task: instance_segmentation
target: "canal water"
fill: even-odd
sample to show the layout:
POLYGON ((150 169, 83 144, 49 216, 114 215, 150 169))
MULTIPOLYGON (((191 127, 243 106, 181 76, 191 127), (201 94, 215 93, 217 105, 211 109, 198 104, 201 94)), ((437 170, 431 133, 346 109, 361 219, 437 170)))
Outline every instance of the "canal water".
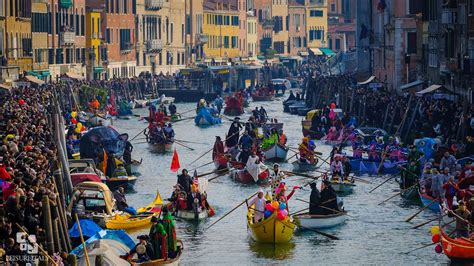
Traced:
MULTIPOLYGON (((244 185, 234 182, 226 175, 209 182, 208 195, 209 202, 216 210, 215 216, 199 224, 194 224, 184 221, 177 221, 177 235, 184 243, 185 248, 181 263, 190 264, 229 264, 233 265, 266 264, 407 264, 449 263, 445 256, 436 254, 432 246, 407 254, 403 253, 431 242, 430 225, 414 230, 409 227, 435 217, 435 213, 427 210, 409 223, 403 221, 419 209, 419 204, 407 202, 398 196, 381 207, 378 203, 399 191, 395 178, 370 194, 368 192, 387 177, 363 177, 374 184, 358 183, 353 194, 343 198, 345 208, 351 216, 344 225, 325 231, 339 237, 341 240, 331 240, 312 232, 297 232, 290 243, 276 246, 256 243, 251 240, 246 230, 246 208, 243 206, 209 229, 207 227, 249 196, 258 190, 258 185, 244 185)), ((151 153, 143 140, 134 140, 133 158, 143 161, 135 188, 136 192, 127 194, 128 203, 136 208, 145 205, 152 201, 158 189, 163 198, 168 198, 177 179, 176 174, 170 171, 172 153, 163 155, 151 153)), ((207 153, 203 158, 191 165, 192 161, 211 149, 216 136, 225 137, 231 122, 226 119, 223 124, 205 128, 194 126, 194 119, 174 123, 176 139, 197 142, 201 144, 185 144, 195 149, 194 151, 175 144, 182 167, 189 169, 211 162, 211 153, 207 153)), ((270 118, 276 118, 283 123, 289 146, 296 147, 301 140, 301 117, 283 113, 282 98, 271 102, 251 103, 242 121, 247 121, 249 111, 257 106, 264 106, 270 118)), ((115 120, 114 127, 121 133, 127 133, 132 137, 145 128, 148 124, 135 116, 128 120, 115 120)), ((298 190, 289 202, 290 212, 306 208, 307 204, 296 200, 296 198, 309 199, 310 190, 298 190)), ((308 181, 296 176, 287 178, 287 185, 290 189, 294 186, 304 184, 308 181)), ((317 150, 323 153, 323 158, 328 157, 331 147, 318 142, 317 150)), ((184 112, 195 108, 195 103, 177 104, 178 112, 184 112)), ((198 173, 213 171, 213 163, 199 169, 198 173)), ((135 109, 133 113, 143 116, 148 114, 147 109, 135 109)), ((139 232, 133 232, 132 236, 149 233, 147 228, 139 232)), ((292 170, 290 163, 280 165, 282 169, 292 170)), ((189 112, 183 116, 193 116, 195 112, 189 112)), ((323 165, 322 169, 327 169, 328 165, 323 165)), ((294 155, 290 151, 288 156, 294 155)))

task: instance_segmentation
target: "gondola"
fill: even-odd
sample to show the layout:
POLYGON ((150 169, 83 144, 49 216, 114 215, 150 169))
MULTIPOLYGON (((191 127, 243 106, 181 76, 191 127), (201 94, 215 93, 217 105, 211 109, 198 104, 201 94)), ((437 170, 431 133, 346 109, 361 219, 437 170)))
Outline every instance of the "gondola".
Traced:
POLYGON ((293 167, 293 170, 296 172, 304 172, 313 171, 317 169, 318 168, 317 164, 317 160, 314 164, 311 164, 307 162, 303 162, 299 160, 296 161, 292 163, 293 167))
POLYGON ((293 236, 296 225, 292 221, 292 217, 287 217, 283 220, 279 220, 275 211, 270 217, 269 217, 260 222, 254 223, 253 220, 253 210, 249 208, 247 216, 247 225, 248 231, 252 239, 258 242, 278 244, 279 243, 286 243, 290 241, 293 236))
POLYGON ((472 262, 474 259, 474 241, 467 238, 452 238, 445 232, 440 227, 440 233, 441 239, 440 241, 445 255, 452 260, 459 261, 467 261, 472 262))
POLYGON ((329 228, 337 226, 345 222, 347 218, 347 211, 343 211, 335 214, 323 215, 317 215, 306 213, 301 214, 297 214, 293 216, 297 225, 304 229, 306 228, 311 229, 318 229, 329 228))

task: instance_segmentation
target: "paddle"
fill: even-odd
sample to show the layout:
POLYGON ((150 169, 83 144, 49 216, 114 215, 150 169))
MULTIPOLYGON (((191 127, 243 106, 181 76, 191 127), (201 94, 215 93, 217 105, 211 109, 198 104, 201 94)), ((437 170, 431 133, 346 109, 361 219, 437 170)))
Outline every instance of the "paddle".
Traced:
POLYGON ((375 190, 380 187, 384 184, 387 183, 387 182, 395 177, 395 175, 392 175, 392 176, 388 178, 381 183, 371 190, 368 192, 371 193, 375 190))
POLYGON ((215 161, 210 161, 212 162, 209 162, 200 166, 194 168, 188 171, 190 171, 191 172, 198 169, 208 165, 211 164, 215 163, 213 162, 215 161))
POLYGON ((416 184, 412 185, 412 186, 405 189, 403 189, 399 192, 384 200, 381 202, 377 204, 380 205, 381 205, 386 202, 407 191, 412 189, 416 186, 421 185, 421 183, 425 182, 431 179, 433 177, 429 177, 425 179, 416 184))
POLYGON ((209 179, 208 181, 211 181, 225 175, 230 171, 234 169, 235 168, 230 168, 232 169, 227 169, 228 171, 218 175, 214 177, 209 179))
POLYGON ((355 179, 356 180, 360 181, 367 184, 373 184, 373 183, 364 179, 359 178, 355 176, 350 176, 350 177, 355 179))
POLYGON ((285 162, 286 164, 289 160, 298 155, 298 153, 295 153, 294 155, 285 160, 285 162))
POLYGON ((428 208, 434 203, 440 199, 436 198, 434 199, 427 205, 422 208, 413 215, 406 219, 405 222, 409 222, 419 214, 428 208))
MULTIPOLYGON (((207 151, 196 159, 189 164, 192 164, 200 159, 208 153, 212 151, 213 151, 214 147, 211 148, 211 149, 207 151)), ((237 134, 240 134, 240 131, 238 131, 233 134, 227 137, 224 141, 228 140, 229 139, 237 134)))
POLYGON ((175 141, 178 141, 184 143, 199 144, 203 145, 208 143, 203 143, 190 141, 184 140, 175 139, 175 141))
POLYGON ((132 141, 146 130, 148 127, 147 127, 142 130, 131 139, 130 142, 132 141))
POLYGON ((444 214, 440 216, 433 219, 431 219, 427 221, 417 225, 411 228, 412 229, 417 229, 421 227, 434 221, 438 220, 447 215, 448 214, 444 214))
POLYGON ((196 118, 194 117, 196 116, 192 117, 189 117, 183 118, 173 121, 173 123, 175 123, 188 120, 196 118))
POLYGON ((191 109, 184 112, 178 113, 176 113, 180 115, 180 116, 187 113, 198 110, 195 108, 193 109, 191 109))
POLYGON ((336 236, 332 235, 318 230, 306 227, 305 227, 294 222, 289 221, 293 224, 297 226, 302 229, 314 232, 329 238, 333 240, 339 240, 341 239, 336 236))
MULTIPOLYGON (((433 243, 427 244, 415 249, 411 250, 407 252, 402 253, 404 254, 408 254, 414 251, 416 251, 436 244, 438 243, 437 242, 433 243)), ((443 225, 440 227, 444 227, 456 221, 454 220, 450 221, 450 222, 443 225)), ((455 232, 457 231, 453 231, 450 235, 451 235, 455 232)))
POLYGON ((228 212, 223 216, 206 228, 206 230, 210 229, 210 228, 223 219, 231 213, 237 209, 245 203, 247 202, 247 200, 253 197, 258 194, 258 191, 248 197, 243 201, 236 206, 230 211, 228 212))
POLYGON ((227 172, 228 170, 226 167, 225 169, 215 170, 213 170, 213 171, 198 175, 195 177, 203 177, 208 175, 213 174, 224 172, 227 172))
POLYGON ((175 143, 186 148, 191 150, 192 151, 196 150, 192 148, 179 142, 175 140, 174 143, 175 143))

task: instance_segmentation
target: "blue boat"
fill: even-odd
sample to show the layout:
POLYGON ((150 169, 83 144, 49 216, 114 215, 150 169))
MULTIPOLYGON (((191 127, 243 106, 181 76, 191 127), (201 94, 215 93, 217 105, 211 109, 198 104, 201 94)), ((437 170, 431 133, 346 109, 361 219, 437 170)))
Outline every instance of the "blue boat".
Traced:
MULTIPOLYGON (((359 158, 349 157, 352 169, 352 173, 353 172, 358 175, 368 174, 371 175, 379 175, 378 170, 380 166, 381 160, 370 160, 366 158, 359 158)), ((385 175, 390 175, 397 174, 401 171, 397 167, 406 164, 406 161, 401 161, 395 162, 389 161, 387 158, 383 163, 380 174, 385 175)))
POLYGON ((221 119, 220 117, 216 117, 212 114, 213 110, 209 108, 205 107, 199 107, 197 111, 197 114, 195 118, 195 124, 199 126, 208 125, 214 125, 219 124, 221 123, 221 119))
MULTIPOLYGON (((117 241, 123 244, 129 248, 130 249, 132 249, 135 245, 135 243, 133 239, 123 230, 103 230, 96 233, 91 237, 85 241, 86 245, 100 239, 108 239, 117 241)), ((77 255, 82 251, 83 247, 83 245, 79 245, 71 251, 71 254, 77 255)))
POLYGON ((420 196, 421 201, 424 207, 428 206, 428 208, 429 209, 435 212, 440 212, 440 204, 438 203, 429 204, 434 200, 434 198, 423 192, 419 190, 418 192, 420 196), (427 205, 431 205, 429 206, 427 205))

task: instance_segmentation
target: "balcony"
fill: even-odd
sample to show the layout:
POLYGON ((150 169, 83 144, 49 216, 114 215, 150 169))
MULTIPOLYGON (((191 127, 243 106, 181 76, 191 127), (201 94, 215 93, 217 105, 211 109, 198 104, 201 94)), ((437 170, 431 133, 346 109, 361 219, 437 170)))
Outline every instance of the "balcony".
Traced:
POLYGON ((457 12, 454 10, 448 9, 444 9, 442 12, 442 24, 452 25, 457 23, 457 12))
POLYGON ((64 31, 61 31, 59 41, 60 39, 60 46, 70 46, 74 45, 75 41, 75 32, 72 30, 68 30, 64 31))
POLYGON ((203 44, 208 43, 209 39, 209 36, 205 34, 196 34, 196 42, 200 44, 203 44))
POLYGON ((122 54, 126 54, 131 53, 132 49, 132 44, 128 42, 126 43, 120 43, 120 53, 122 54))
POLYGON ((261 23, 263 28, 266 29, 273 29, 274 25, 274 23, 273 19, 266 19, 260 22, 261 23))
POLYGON ((146 52, 152 54, 160 53, 163 48, 163 44, 162 40, 158 40, 157 39, 153 40, 148 40, 146 43, 146 52))
POLYGON ((145 9, 148 10, 158 10, 162 8, 163 6, 163 0, 145 0, 145 9))

